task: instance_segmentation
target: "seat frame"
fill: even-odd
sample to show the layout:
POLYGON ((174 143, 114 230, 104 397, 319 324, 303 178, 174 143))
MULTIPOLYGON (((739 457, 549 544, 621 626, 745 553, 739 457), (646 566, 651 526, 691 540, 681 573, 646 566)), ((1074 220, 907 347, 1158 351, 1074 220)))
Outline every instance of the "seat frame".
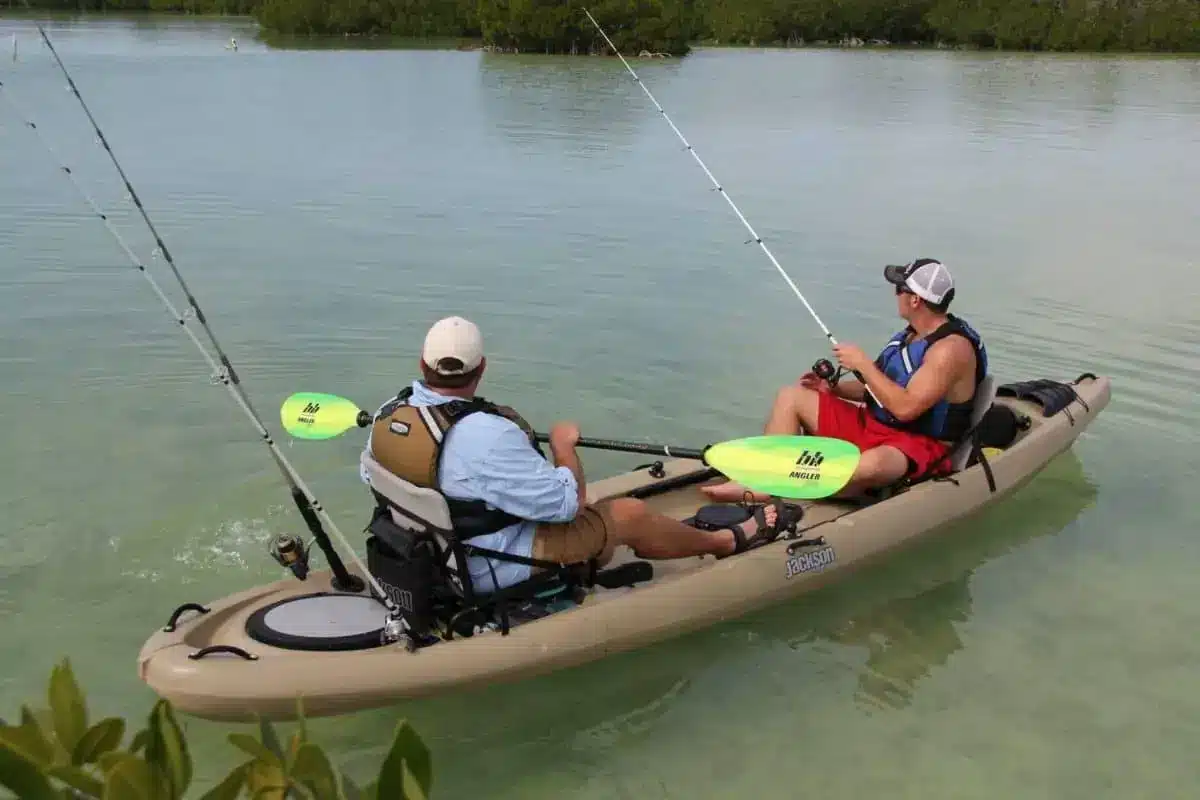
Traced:
POLYGON ((977 431, 984 417, 993 405, 997 395, 997 383, 993 375, 987 374, 983 379, 976 390, 968 431, 951 450, 950 461, 951 474, 960 472, 968 466, 973 455, 981 455, 981 448, 978 443, 977 431))
MULTIPOLYGON (((509 607, 514 603, 534 601, 547 602, 567 596, 579 599, 578 592, 596 582, 597 566, 595 559, 578 564, 562 565, 555 562, 523 557, 473 545, 455 533, 446 499, 434 489, 417 486, 390 473, 365 451, 360 458, 376 503, 372 518, 366 529, 392 551, 403 552, 408 549, 407 537, 433 543, 439 576, 452 591, 454 604, 461 607, 442 621, 446 623, 446 639, 456 634, 469 635, 477 628, 497 620, 502 633, 507 634, 511 626, 509 607), (471 578, 468 559, 472 555, 502 561, 523 564, 542 570, 523 581, 488 592, 477 591, 471 578), (470 628, 460 627, 460 622, 470 622, 470 628)), ((435 594, 435 618, 439 599, 444 603, 447 598, 435 594)), ((493 585, 498 584, 493 567, 493 585)))
POLYGON ((991 492, 996 492, 997 488, 992 470, 983 452, 978 433, 982 421, 995 402, 998 385, 993 375, 986 374, 976 389, 968 430, 950 449, 947 455, 932 464, 923 472, 916 475, 906 476, 893 483, 865 493, 871 503, 882 501, 928 480, 958 482, 953 476, 970 467, 973 460, 978 460, 984 471, 991 492), (935 467, 948 460, 950 469, 947 474, 939 475, 932 474, 935 467))

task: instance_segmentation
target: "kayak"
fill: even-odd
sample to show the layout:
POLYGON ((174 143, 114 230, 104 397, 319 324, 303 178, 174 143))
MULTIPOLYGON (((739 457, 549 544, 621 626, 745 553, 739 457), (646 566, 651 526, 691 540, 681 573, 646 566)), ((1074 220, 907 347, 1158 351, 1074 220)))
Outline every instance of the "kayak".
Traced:
MULTIPOLYGON (((948 476, 929 479, 866 498, 796 501, 804 513, 795 529, 768 544, 728 558, 700 557, 643 563, 623 547, 606 570, 651 564, 632 584, 610 588, 597 584, 571 598, 513 614, 508 630, 486 627, 415 648, 388 641, 384 634, 387 609, 368 589, 352 593, 332 588, 330 571, 313 571, 301 581, 289 578, 239 592, 210 604, 185 603, 145 643, 138 656, 139 677, 183 713, 214 720, 295 719, 300 697, 305 717, 332 716, 471 687, 531 678, 658 642, 818 589, 987 507, 1021 488, 1074 443, 1110 401, 1110 379, 1087 373, 1070 382, 1039 380, 1005 384, 989 393, 990 403, 1012 410, 1023 426, 1005 447, 990 447, 948 476)), ((590 501, 623 496, 641 497, 654 511, 685 521, 712 502, 698 488, 721 477, 701 460, 675 457, 587 484, 590 501)))

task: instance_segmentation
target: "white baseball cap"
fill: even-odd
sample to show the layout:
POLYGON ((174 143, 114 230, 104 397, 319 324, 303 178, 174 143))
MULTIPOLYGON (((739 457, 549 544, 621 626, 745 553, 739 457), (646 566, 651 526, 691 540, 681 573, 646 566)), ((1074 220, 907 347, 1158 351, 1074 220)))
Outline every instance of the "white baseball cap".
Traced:
POLYGON ((439 320, 429 330, 425 338, 422 353, 422 360, 431 369, 440 375, 447 376, 461 375, 470 372, 479 366, 483 358, 483 345, 481 333, 475 324, 459 316, 453 316, 439 320))
POLYGON ((885 267, 884 274, 886 280, 899 287, 903 287, 930 303, 937 305, 951 297, 954 289, 954 283, 948 268, 936 259, 920 258, 906 265, 889 265, 885 267))

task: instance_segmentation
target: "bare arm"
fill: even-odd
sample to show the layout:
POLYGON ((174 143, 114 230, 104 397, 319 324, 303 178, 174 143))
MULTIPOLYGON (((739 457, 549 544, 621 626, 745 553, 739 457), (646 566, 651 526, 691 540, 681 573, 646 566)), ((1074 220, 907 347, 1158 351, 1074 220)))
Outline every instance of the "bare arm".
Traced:
MULTIPOLYGON (((527 521, 566 522, 577 516, 582 489, 577 480, 581 475, 573 445, 562 448, 561 435, 551 437, 560 440, 555 454, 562 466, 554 466, 531 446, 528 436, 515 423, 492 416, 476 415, 459 424, 485 428, 484 433, 492 438, 487 451, 471 453, 466 461, 457 455, 455 438, 449 438, 442 466, 443 488, 454 496, 480 499, 493 506, 527 521), (564 448, 570 455, 570 466, 562 453, 564 448)), ((461 429, 451 431, 451 437, 459 436, 461 429)))
POLYGON ((568 468, 576 478, 578 495, 578 505, 581 509, 586 503, 586 483, 582 468, 575 445, 578 439, 578 429, 562 432, 557 425, 549 437, 549 444, 556 466, 568 468))
POLYGON ((907 387, 902 387, 890 379, 872 363, 865 365, 861 370, 867 384, 884 408, 900 421, 907 422, 916 419, 946 395, 970 349, 970 344, 960 337, 950 337, 936 343, 928 350, 921 364, 908 383, 907 387))

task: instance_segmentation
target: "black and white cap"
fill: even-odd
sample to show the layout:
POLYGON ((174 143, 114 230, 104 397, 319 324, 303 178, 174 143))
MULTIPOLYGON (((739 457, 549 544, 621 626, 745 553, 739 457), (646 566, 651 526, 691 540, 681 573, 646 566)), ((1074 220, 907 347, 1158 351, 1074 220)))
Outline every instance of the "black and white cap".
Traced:
POLYGON ((948 268, 936 259, 920 258, 906 265, 889 265, 885 267, 884 274, 886 280, 894 285, 903 287, 930 303, 936 305, 946 300, 954 288, 954 282, 948 268))

